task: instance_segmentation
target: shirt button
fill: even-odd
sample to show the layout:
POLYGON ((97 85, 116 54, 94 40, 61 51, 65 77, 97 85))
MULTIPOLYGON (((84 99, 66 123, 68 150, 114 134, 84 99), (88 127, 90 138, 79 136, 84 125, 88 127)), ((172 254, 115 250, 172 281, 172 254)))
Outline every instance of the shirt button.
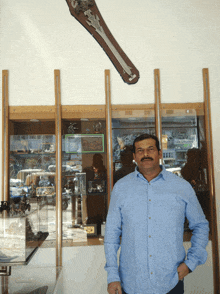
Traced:
POLYGON ((151 201, 151 199, 148 200, 151 201))
POLYGON ((150 273, 153 274, 153 272, 150 273))
POLYGON ((148 218, 151 219, 151 217, 148 218))
POLYGON ((149 235, 149 238, 151 238, 151 235, 149 235))
POLYGON ((149 256, 152 257, 152 255, 149 256))

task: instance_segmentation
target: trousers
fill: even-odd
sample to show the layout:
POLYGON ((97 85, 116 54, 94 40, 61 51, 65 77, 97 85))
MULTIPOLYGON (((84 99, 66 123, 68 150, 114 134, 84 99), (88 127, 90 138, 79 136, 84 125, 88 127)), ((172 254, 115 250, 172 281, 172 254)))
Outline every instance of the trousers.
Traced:
MULTIPOLYGON (((177 285, 170 291, 166 294, 183 294, 184 292, 184 286, 183 281, 179 281, 177 285)), ((126 293, 122 288, 122 294, 129 294, 127 293, 126 293)))

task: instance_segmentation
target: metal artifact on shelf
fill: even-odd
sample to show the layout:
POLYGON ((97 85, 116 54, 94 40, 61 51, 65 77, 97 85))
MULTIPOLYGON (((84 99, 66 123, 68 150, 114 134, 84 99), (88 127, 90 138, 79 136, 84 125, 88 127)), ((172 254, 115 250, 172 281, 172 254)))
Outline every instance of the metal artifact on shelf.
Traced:
POLYGON ((84 229, 87 233, 87 237, 92 237, 97 236, 97 224, 87 224, 89 225, 85 225, 84 228, 84 229))
POLYGON ((14 199, 11 199, 10 210, 10 215, 25 215, 25 213, 28 209, 29 212, 31 210, 31 206, 29 200, 30 199, 27 199, 26 195, 25 195, 20 198, 19 196, 15 201, 15 197, 14 199))
POLYGON ((98 134, 102 132, 102 123, 100 122, 95 122, 93 126, 94 132, 96 134, 98 134))
POLYGON ((106 190, 106 181, 104 180, 91 180, 93 181, 88 181, 88 192, 89 194, 94 193, 104 193, 106 190))
POLYGON ((74 228, 78 228, 85 224, 87 220, 87 211, 86 207, 84 207, 86 204, 84 200, 85 200, 86 194, 86 173, 75 173, 74 185, 74 189, 73 200, 75 202, 73 206, 75 207, 75 223, 73 226, 74 228))
POLYGON ((9 212, 10 210, 10 208, 9 201, 1 201, 0 209, 0 213, 3 213, 1 212, 5 211, 9 212))
POLYGON ((75 134, 75 132, 80 128, 76 127, 77 125, 77 123, 70 123, 69 127, 67 129, 68 134, 75 134))

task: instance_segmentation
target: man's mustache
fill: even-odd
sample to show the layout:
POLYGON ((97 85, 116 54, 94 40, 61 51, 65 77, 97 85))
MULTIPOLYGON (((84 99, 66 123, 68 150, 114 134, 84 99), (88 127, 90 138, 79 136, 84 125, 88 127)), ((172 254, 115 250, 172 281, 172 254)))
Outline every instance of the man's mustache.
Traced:
POLYGON ((146 159, 149 160, 153 160, 153 158, 149 157, 144 157, 140 160, 143 161, 146 159))

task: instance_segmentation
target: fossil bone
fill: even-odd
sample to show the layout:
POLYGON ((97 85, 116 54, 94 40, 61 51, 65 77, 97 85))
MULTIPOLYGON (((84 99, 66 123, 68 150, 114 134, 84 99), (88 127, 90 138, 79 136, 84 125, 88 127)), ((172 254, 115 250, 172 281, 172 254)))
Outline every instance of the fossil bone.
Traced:
POLYGON ((100 25, 99 21, 99 17, 97 15, 95 16, 91 14, 91 10, 90 9, 86 11, 83 13, 87 16, 88 16, 89 21, 86 22, 89 24, 89 25, 94 27, 98 33, 103 39, 111 50, 114 55, 118 61, 121 65, 124 71, 130 76, 129 81, 131 81, 137 76, 134 74, 132 74, 131 67, 128 66, 122 57, 111 42, 105 33, 103 29, 100 25))
POLYGON ((68 4, 71 14, 90 32, 97 41, 103 48, 109 57, 120 74, 123 80, 129 84, 133 84, 137 82, 139 78, 139 72, 120 47, 110 32, 103 19, 96 5, 95 0, 66 0, 68 4))

